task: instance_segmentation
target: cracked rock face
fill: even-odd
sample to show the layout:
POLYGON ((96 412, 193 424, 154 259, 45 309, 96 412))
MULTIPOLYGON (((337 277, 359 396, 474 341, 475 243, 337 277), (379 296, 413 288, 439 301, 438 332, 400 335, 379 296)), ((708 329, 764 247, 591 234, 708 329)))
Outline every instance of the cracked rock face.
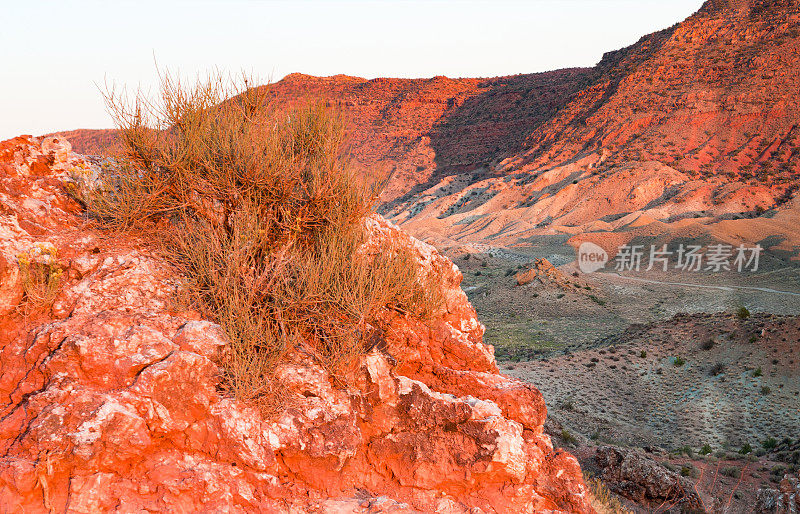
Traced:
POLYGON ((800 476, 788 474, 780 481, 778 489, 763 488, 758 491, 756 508, 758 513, 795 514, 800 511, 800 476))
POLYGON ((690 480, 666 469, 657 462, 636 451, 606 446, 598 448, 595 457, 597 463, 603 471, 603 478, 612 490, 625 497, 633 500, 642 505, 648 505, 656 509, 667 502, 684 510, 701 512, 705 510, 703 502, 690 480))
POLYGON ((436 278, 447 307, 427 323, 393 312, 382 313, 391 328, 379 348, 362 357, 346 388, 336 384, 324 369, 299 352, 292 353, 276 372, 291 399, 290 407, 267 418, 258 410, 219 393, 220 358, 228 342, 221 327, 176 308, 172 296, 176 281, 168 267, 139 243, 100 233, 80 217, 80 208, 65 193, 59 175, 85 163, 60 141, 23 137, 0 143, 0 486, 0 505, 13 505, 26 512, 170 511, 181 512, 592 512, 576 458, 555 448, 541 429, 547 412, 538 389, 498 375, 492 348, 481 343, 483 329, 460 287, 459 270, 431 247, 413 239, 376 215, 367 221, 371 236, 368 248, 406 245, 436 278), (64 271, 58 294, 47 313, 26 312, 18 257, 34 247, 44 248, 64 271))

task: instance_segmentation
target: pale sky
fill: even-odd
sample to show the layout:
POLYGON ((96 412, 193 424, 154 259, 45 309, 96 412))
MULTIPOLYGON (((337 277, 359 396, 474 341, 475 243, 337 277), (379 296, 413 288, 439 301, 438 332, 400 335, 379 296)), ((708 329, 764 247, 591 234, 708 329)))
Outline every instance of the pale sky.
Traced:
POLYGON ((324 76, 341 73, 364 77, 487 77, 595 65, 604 53, 636 42, 641 36, 683 20, 702 6, 702 0, 505 0, 446 1, 442 0, 332 1, 313 0, 187 1, 27 1, 6 2, 2 7, 0 99, 0 141, 22 133, 37 135, 58 130, 111 127, 98 86, 107 81, 130 87, 154 88, 156 76, 155 58, 159 66, 191 77, 215 69, 237 73, 245 71, 265 80, 277 80, 292 71, 324 76))

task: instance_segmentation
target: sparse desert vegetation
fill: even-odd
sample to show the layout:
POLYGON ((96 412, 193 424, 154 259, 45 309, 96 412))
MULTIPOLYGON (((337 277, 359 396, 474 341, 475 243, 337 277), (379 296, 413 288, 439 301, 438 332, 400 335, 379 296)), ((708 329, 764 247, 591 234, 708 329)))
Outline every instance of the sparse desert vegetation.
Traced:
POLYGON ((584 480, 590 491, 592 496, 592 507, 600 514, 631 514, 631 511, 624 507, 616 495, 610 491, 600 478, 594 476, 590 473, 584 471, 584 480))
POLYGON ((434 291, 417 280, 419 271, 407 250, 370 253, 359 251, 366 238, 365 222, 376 192, 355 175, 342 154, 344 135, 341 115, 317 102, 280 113, 267 111, 262 90, 226 82, 221 76, 189 87, 165 73, 157 104, 140 94, 132 98, 111 90, 106 98, 117 121, 125 151, 94 181, 81 177, 78 196, 91 214, 106 227, 145 234, 159 231, 159 250, 185 278, 181 292, 186 303, 222 325, 232 343, 226 366, 227 388, 240 399, 271 398, 275 389, 270 372, 286 350, 302 341, 314 343, 310 350, 331 372, 341 371, 366 349, 370 323, 378 327, 377 310, 388 308, 425 317, 440 307, 434 291))
MULTIPOLYGON (((657 285, 635 285, 596 274, 573 277, 568 263, 560 268, 570 279, 581 284, 580 291, 590 284, 595 294, 610 296, 609 309, 602 313, 595 302, 577 291, 565 291, 555 284, 518 286, 505 272, 509 261, 483 254, 458 261, 466 269, 464 286, 487 327, 487 340, 495 345, 501 371, 535 384, 542 391, 549 406, 550 432, 556 441, 573 451, 590 470, 594 463, 591 447, 606 444, 644 448, 679 448, 679 453, 654 454, 677 474, 698 483, 699 488, 739 507, 753 503, 757 488, 775 486, 773 468, 795 469, 792 445, 781 446, 780 440, 791 436, 800 420, 800 391, 797 378, 796 342, 800 340, 800 321, 794 316, 752 312, 746 317, 740 316, 735 295, 713 315, 702 310, 720 298, 716 292, 700 290, 685 293, 657 285), (478 278, 469 273, 474 262, 489 262, 478 278), (677 310, 688 305, 698 309, 689 315, 677 310), (775 439, 777 448, 765 449, 775 439)), ((766 295, 748 299, 748 305, 770 305, 769 309, 798 308, 795 297, 771 298, 766 295)))

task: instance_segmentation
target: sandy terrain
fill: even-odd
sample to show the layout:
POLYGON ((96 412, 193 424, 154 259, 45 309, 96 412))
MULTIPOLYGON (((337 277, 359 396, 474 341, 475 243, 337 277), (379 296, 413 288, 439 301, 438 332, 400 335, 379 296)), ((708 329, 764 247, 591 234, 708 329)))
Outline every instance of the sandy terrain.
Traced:
MULTIPOLYGON (((494 345, 502 372, 537 385, 545 397, 549 413, 548 429, 559 443, 574 449, 585 469, 592 471, 594 446, 605 444, 638 448, 655 447, 654 459, 693 478, 708 504, 729 505, 729 512, 752 512, 758 488, 773 487, 784 471, 800 466, 791 451, 777 461, 770 455, 761 456, 765 440, 797 439, 800 412, 800 268, 778 251, 767 254, 758 273, 705 273, 668 271, 580 273, 574 263, 574 252, 561 237, 539 239, 535 245, 500 249, 485 244, 450 248, 449 253, 465 275, 463 286, 486 328, 485 341, 494 345), (544 256, 559 266, 560 279, 518 285, 517 277, 529 270, 533 261, 544 256), (696 454, 707 443, 713 453, 703 456, 696 454), (738 453, 748 443, 754 450, 749 456, 738 453), (742 319, 736 312, 743 306, 752 314, 742 319), (691 457, 679 449, 692 448, 691 457)), ((627 504, 634 512, 646 512, 631 504, 627 504)))
POLYGON ((614 442, 639 446, 656 445, 668 448, 687 446, 699 448, 708 443, 715 449, 740 447, 746 443, 756 446, 767 438, 795 437, 800 421, 800 318, 758 314, 742 321, 732 314, 677 316, 668 322, 630 328, 623 335, 605 339, 606 346, 576 352, 554 358, 505 365, 508 374, 530 381, 539 387, 551 407, 551 416, 576 432, 614 442))

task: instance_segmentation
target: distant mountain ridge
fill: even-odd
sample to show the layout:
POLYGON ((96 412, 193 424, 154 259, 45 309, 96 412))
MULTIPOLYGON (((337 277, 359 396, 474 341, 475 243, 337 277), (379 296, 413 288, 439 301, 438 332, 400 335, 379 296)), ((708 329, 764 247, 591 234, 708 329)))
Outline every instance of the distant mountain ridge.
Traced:
POLYGON ((367 173, 392 177, 384 194, 384 199, 392 199, 408 192, 413 186, 444 175, 474 170, 492 164, 498 157, 519 150, 533 127, 548 120, 587 79, 592 71, 584 69, 568 69, 544 73, 485 79, 453 79, 439 76, 428 79, 391 79, 381 78, 369 80, 341 75, 321 78, 294 73, 268 88, 268 96, 277 107, 313 99, 322 98, 343 110, 350 124, 351 153, 356 163, 367 173))
MULTIPOLYGON (((349 121, 353 161, 364 173, 390 177, 380 211, 418 236, 442 242, 512 244, 538 234, 633 233, 631 223, 658 231, 716 232, 715 236, 735 240, 753 239, 745 230, 717 230, 720 224, 745 219, 748 227, 765 223, 754 219, 791 206, 800 172, 800 2, 796 0, 710 0, 684 22, 646 36, 630 47, 606 53, 597 67, 486 79, 364 79, 342 75, 318 78, 295 73, 270 86, 268 94, 277 108, 317 97, 341 107, 349 121)), ((78 152, 104 146, 108 134, 78 131, 68 135, 78 152)))
MULTIPOLYGON (((495 159, 497 155, 520 149, 531 128, 549 118, 587 79, 592 71, 587 69, 570 69, 544 73, 485 79, 476 78, 454 79, 439 76, 428 79, 403 79, 379 78, 370 80, 344 75, 318 77, 294 73, 267 87, 267 96, 274 107, 280 108, 310 100, 322 99, 342 109, 349 122, 351 150, 355 163, 369 173, 394 175, 385 196, 391 198, 407 192, 409 187, 429 178, 434 171, 441 173, 471 170, 495 159)), ((89 154, 106 152, 114 142, 114 131, 81 129, 57 133, 68 138, 76 151, 89 154)))
POLYGON ((682 170, 704 174, 733 173, 743 179, 770 178, 769 167, 799 169, 789 159, 798 142, 797 126, 800 109, 794 92, 800 84, 798 53, 800 46, 800 10, 796 1, 760 1, 712 0, 684 22, 668 29, 646 36, 633 46, 606 54, 596 69, 597 79, 552 119, 533 130, 528 140, 528 149, 506 166, 516 168, 533 163, 549 165, 597 149, 611 151, 610 162, 659 160, 682 170))

